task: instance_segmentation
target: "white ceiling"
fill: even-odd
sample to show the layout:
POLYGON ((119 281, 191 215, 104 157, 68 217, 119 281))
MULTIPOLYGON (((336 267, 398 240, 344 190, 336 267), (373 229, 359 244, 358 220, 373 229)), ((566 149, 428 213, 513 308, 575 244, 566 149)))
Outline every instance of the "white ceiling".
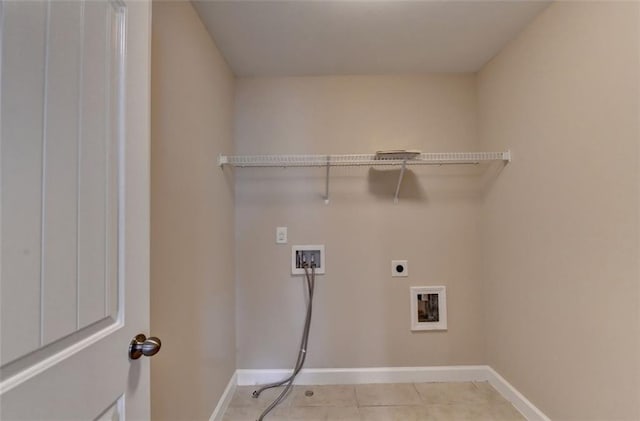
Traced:
POLYGON ((456 1, 452 0, 430 1, 325 1, 193 1, 194 5, 222 53, 237 76, 277 76, 345 74, 384 74, 442 72, 476 72, 512 39, 539 13, 551 3, 547 1, 456 1))

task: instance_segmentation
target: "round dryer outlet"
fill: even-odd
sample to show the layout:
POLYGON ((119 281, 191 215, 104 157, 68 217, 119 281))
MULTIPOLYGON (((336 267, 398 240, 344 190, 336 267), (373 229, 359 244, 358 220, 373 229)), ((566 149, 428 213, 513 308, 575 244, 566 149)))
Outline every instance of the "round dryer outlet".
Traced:
POLYGON ((391 269, 392 277, 408 277, 408 261, 406 260, 392 260, 391 265, 391 269))

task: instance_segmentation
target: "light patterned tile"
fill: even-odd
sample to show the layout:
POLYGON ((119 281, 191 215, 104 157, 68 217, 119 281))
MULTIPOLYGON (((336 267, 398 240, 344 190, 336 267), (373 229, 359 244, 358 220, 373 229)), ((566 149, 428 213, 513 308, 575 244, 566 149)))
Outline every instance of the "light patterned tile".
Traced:
POLYGON ((342 407, 357 406, 354 385, 322 385, 320 386, 295 386, 291 396, 291 406, 325 406, 342 407), (313 396, 306 396, 307 391, 313 391, 313 396))
POLYGON ((474 384, 477 386, 479 391, 486 401, 490 403, 509 404, 509 401, 505 399, 502 395, 487 382, 475 382, 474 384))
POLYGON ((492 417, 488 410, 488 406, 485 404, 471 403, 466 403, 462 404, 436 404, 427 406, 427 415, 425 419, 427 421, 492 421, 492 417))
POLYGON ((359 410, 355 405, 350 407, 327 407, 327 421, 361 421, 361 418, 359 410))
MULTIPOLYGON (((264 421, 448 421, 527 421, 522 415, 492 387, 486 382, 472 383, 379 384, 319 386, 297 386, 287 399, 266 416, 264 421), (310 397, 304 396, 305 390, 313 390, 314 395, 310 397)), ((243 386, 238 387, 224 416, 222 421, 255 421, 283 388, 266 390, 258 399, 251 397, 255 387, 243 386)))
POLYGON ((428 413, 426 407, 420 406, 369 406, 359 408, 362 421, 422 421, 426 419, 428 413))
POLYGON ((292 407, 289 412, 289 421, 324 421, 326 418, 326 408, 320 407, 292 407))
POLYGON ((413 384, 409 383, 398 383, 396 384, 363 384, 355 386, 356 396, 359 406, 387 406, 410 405, 421 405, 421 400, 413 384))
POLYGON ((415 386, 423 402, 430 404, 474 403, 482 403, 487 402, 486 393, 483 393, 473 382, 452 382, 450 383, 416 383, 415 386))
POLYGON ((427 405, 427 421, 527 421, 511 404, 462 403, 440 405, 427 405))
POLYGON ((512 404, 508 403, 495 403, 489 404, 488 411, 493 421, 526 421, 526 419, 512 404))
MULTIPOLYGON (((251 407, 244 407, 229 407, 222 418, 223 421, 256 421, 265 408, 251 407)), ((288 421, 288 408, 275 407, 265 418, 265 420, 272 421, 288 421)))
POLYGON ((308 406, 304 407, 290 407, 288 415, 288 421, 362 421, 357 407, 353 406, 349 407, 308 406))
MULTIPOLYGON (((253 398, 252 394, 257 388, 257 386, 238 386, 230 403, 229 407, 243 407, 266 408, 280 394, 283 389, 283 387, 268 389, 262 392, 258 398, 253 398)), ((291 400, 291 392, 278 406, 279 407, 289 407, 291 400)))

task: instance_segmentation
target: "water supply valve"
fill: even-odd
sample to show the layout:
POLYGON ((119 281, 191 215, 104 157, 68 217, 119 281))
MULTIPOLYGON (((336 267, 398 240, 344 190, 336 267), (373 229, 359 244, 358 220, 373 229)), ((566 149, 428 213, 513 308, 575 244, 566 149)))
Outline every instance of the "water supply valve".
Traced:
POLYGON ((305 275, 304 267, 305 263, 309 269, 314 264, 316 274, 325 274, 325 250, 324 245, 294 245, 292 248, 291 271, 292 275, 305 275))

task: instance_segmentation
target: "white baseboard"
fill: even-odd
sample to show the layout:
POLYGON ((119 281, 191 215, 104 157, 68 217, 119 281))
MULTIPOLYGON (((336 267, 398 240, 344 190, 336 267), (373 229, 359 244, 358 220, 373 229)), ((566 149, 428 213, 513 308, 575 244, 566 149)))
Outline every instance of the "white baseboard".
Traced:
MULTIPOLYGON (((485 365, 464 366, 406 367, 396 367, 309 369, 303 369, 296 378, 295 384, 304 385, 390 383, 444 382, 488 381, 491 385, 530 421, 551 421, 548 417, 536 407, 493 369, 485 365)), ((236 370, 209 421, 220 421, 230 402, 236 387, 263 384, 269 383, 280 380, 291 374, 291 369, 240 369, 236 370)))
MULTIPOLYGON (((437 366, 435 367, 388 367, 358 368, 302 369, 295 380, 295 384, 306 385, 349 384, 384 383, 438 382, 475 381, 488 381, 487 366, 437 366)), ((269 383, 279 380, 291 374, 291 370, 282 369, 270 370, 261 370, 239 369, 237 373, 238 385, 253 385, 269 383)))
POLYGON ((507 381, 492 368, 490 366, 486 366, 488 374, 488 381, 504 398, 511 402, 514 407, 529 421, 552 421, 548 417, 507 381))
POLYGON ((237 369, 230 379, 212 414, 209 421, 221 421, 232 399, 238 384, 237 379, 237 369))

